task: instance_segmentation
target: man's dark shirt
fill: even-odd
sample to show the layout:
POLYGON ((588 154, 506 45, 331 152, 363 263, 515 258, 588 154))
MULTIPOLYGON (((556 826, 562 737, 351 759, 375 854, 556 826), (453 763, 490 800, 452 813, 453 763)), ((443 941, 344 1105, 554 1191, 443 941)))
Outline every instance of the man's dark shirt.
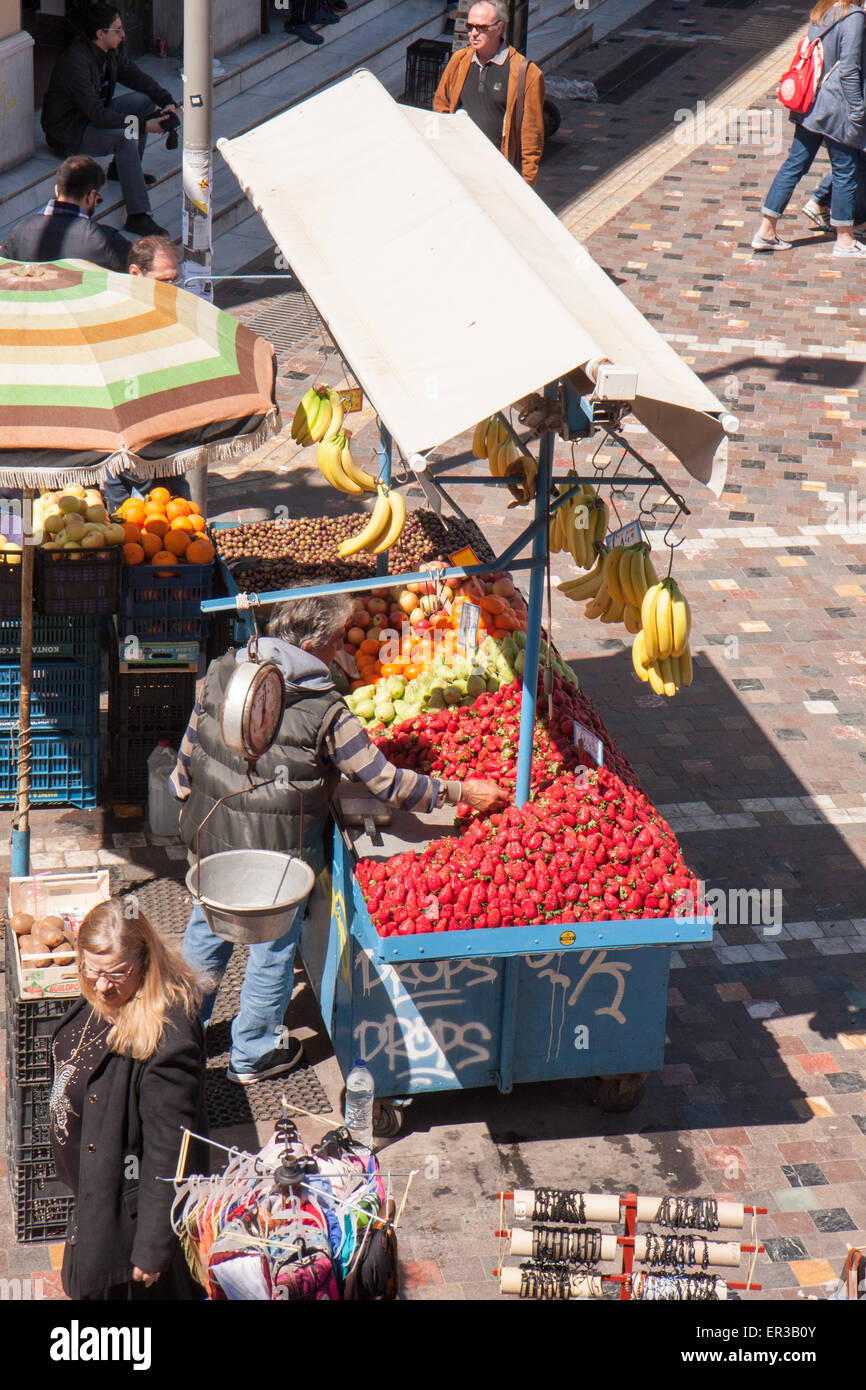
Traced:
POLYGON ((459 108, 464 109, 473 121, 499 149, 502 139, 509 78, 509 65, 490 62, 482 66, 474 60, 470 65, 460 98, 459 108))
POLYGON ((25 218, 13 227, 5 236, 2 251, 7 258, 27 262, 44 262, 68 259, 83 259, 110 270, 125 273, 130 242, 120 232, 80 215, 83 210, 76 204, 52 199, 50 214, 38 213, 25 218))

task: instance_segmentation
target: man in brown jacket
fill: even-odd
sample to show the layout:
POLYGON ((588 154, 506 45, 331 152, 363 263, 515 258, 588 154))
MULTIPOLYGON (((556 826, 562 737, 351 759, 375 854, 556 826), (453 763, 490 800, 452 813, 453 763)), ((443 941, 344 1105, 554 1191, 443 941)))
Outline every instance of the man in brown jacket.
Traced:
POLYGON ((480 0, 470 10, 468 15, 469 47, 453 55, 445 69, 434 98, 434 111, 447 114, 462 108, 520 172, 531 187, 536 180, 544 142, 543 108, 544 98, 544 80, 539 68, 504 41, 508 10, 502 0, 480 0))

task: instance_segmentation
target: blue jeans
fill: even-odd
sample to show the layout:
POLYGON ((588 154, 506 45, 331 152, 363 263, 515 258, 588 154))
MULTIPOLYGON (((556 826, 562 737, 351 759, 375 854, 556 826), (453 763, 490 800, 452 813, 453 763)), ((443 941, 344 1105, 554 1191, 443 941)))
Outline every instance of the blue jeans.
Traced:
MULTIPOLYGON (((241 991, 239 1012, 232 1025, 231 1066, 236 1071, 252 1070, 269 1053, 279 1046, 283 1035, 283 1020, 292 994, 294 957, 305 905, 302 901, 287 934, 275 941, 252 945, 241 991)), ((202 908, 194 904, 183 941, 183 957, 192 967, 210 975, 214 983, 214 989, 204 997, 201 1007, 202 1022, 206 1027, 210 1020, 218 988, 232 955, 235 944, 217 936, 209 929, 202 908)))
POLYGON ((132 138, 126 128, 105 129, 91 124, 85 128, 77 153, 97 157, 113 155, 128 215, 151 213, 151 205, 141 165, 147 138, 146 121, 155 111, 155 104, 151 98, 140 92, 130 92, 112 100, 107 109, 135 118, 137 125, 131 124, 132 138))
MULTIPOLYGON (((858 184, 854 210, 854 223, 859 226, 866 223, 866 159, 862 152, 858 152, 858 184)), ((832 171, 826 174, 817 186, 811 196, 814 201, 824 207, 831 206, 832 190, 832 171)))
POLYGON ((800 179, 807 173, 822 144, 826 144, 831 163, 833 183, 830 220, 833 226, 851 226, 854 220, 854 206, 857 188, 859 165, 859 151, 839 144, 797 125, 790 151, 772 183, 762 210, 765 215, 775 218, 783 213, 800 179))

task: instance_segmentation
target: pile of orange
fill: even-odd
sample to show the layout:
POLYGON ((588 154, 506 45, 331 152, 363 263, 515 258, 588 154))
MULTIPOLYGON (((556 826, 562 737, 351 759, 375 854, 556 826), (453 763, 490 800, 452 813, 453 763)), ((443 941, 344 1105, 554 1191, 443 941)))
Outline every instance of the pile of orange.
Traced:
POLYGON ((145 498, 128 498, 113 518, 123 526, 125 538, 123 547, 124 561, 129 565, 148 563, 153 565, 186 563, 198 565, 210 563, 214 559, 215 549, 205 532, 206 523, 197 504, 181 497, 174 497, 162 486, 154 488, 145 498))

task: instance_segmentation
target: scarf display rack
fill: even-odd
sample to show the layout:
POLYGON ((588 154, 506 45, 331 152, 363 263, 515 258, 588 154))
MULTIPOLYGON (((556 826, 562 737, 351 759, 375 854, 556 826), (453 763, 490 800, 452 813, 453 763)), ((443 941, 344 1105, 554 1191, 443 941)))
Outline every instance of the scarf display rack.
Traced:
POLYGON ((647 1197, 543 1188, 496 1193, 500 1204, 499 1227, 494 1234, 500 1241, 498 1267, 493 1273, 500 1278, 500 1292, 522 1298, 550 1300, 604 1298, 606 1284, 619 1286, 619 1301, 719 1301, 727 1298, 729 1290, 760 1291, 753 1278, 757 1255, 765 1249, 757 1243, 757 1217, 768 1209, 709 1197, 647 1197), (713 1271, 723 1268, 738 1268, 745 1253, 751 1257, 745 1282, 728 1280, 713 1271), (712 1237, 718 1233, 744 1229, 747 1217, 751 1219, 751 1243, 712 1237), (505 1227, 505 1201, 512 1201, 514 1219, 532 1221, 531 1228, 505 1227), (622 1233, 606 1233, 589 1222, 625 1227, 622 1233), (521 1265, 504 1265, 504 1254, 522 1258, 521 1265), (638 1223, 657 1228, 638 1234, 638 1223))

